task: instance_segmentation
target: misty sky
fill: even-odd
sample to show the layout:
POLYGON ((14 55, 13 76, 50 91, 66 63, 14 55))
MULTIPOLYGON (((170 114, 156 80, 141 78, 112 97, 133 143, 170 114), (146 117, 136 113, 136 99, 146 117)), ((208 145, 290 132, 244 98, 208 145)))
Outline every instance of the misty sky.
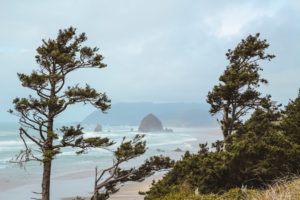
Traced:
MULTIPOLYGON (((12 105, 13 98, 27 96, 31 90, 22 88, 16 76, 17 72, 28 73, 37 68, 34 58, 36 49, 41 43, 41 39, 55 38, 58 30, 72 26, 76 28, 78 33, 86 32, 88 38, 87 45, 100 47, 100 52, 105 58, 103 62, 107 64, 107 68, 99 70, 82 70, 75 73, 68 78, 68 84, 81 83, 87 83, 102 92, 106 92, 113 102, 205 102, 207 93, 218 82, 218 78, 228 64, 225 55, 228 48, 233 49, 240 40, 250 34, 261 33, 261 39, 267 39, 270 44, 269 53, 274 53, 277 57, 270 62, 260 63, 264 70, 262 74, 269 82, 268 86, 261 88, 262 92, 271 94, 274 100, 286 104, 289 99, 295 98, 300 87, 300 0, 263 0, 228 0, 224 1, 210 0, 205 1, 197 0, 88 0, 0 0, 0 65, 1 69, 0 82, 1 86, 0 109, 0 121, 10 121, 15 119, 6 112, 12 105)), ((72 120, 81 120, 94 109, 90 107, 77 106, 70 110, 68 117, 72 116, 72 120), (83 113, 77 115, 72 113, 83 113)))

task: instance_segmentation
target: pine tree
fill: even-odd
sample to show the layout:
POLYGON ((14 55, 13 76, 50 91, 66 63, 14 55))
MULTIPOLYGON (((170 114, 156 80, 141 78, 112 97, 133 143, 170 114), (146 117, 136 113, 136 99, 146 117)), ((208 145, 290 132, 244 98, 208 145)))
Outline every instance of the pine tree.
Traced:
POLYGON ((238 125, 242 123, 241 117, 247 114, 249 110, 253 109, 260 105, 262 99, 261 94, 257 89, 261 84, 266 84, 267 80, 260 77, 259 71, 263 69, 259 66, 258 61, 265 60, 270 60, 276 56, 264 52, 269 46, 266 40, 260 40, 258 32, 255 36, 249 35, 246 39, 241 41, 234 50, 229 49, 226 56, 229 61, 229 64, 223 74, 219 78, 220 83, 214 87, 212 91, 207 94, 207 101, 211 106, 210 112, 213 116, 218 113, 222 113, 222 119, 218 120, 220 123, 224 138, 225 139, 235 131, 238 125))
POLYGON ((50 200, 50 181, 52 160, 61 152, 61 148, 68 147, 78 148, 77 154, 84 153, 88 148, 99 147, 107 147, 113 144, 108 138, 92 137, 94 138, 84 138, 83 128, 79 125, 75 127, 71 126, 70 127, 64 126, 59 130, 54 129, 55 118, 63 112, 70 106, 77 103, 89 103, 103 112, 110 108, 110 102, 105 93, 99 93, 88 85, 84 87, 74 86, 66 86, 66 79, 70 73, 80 69, 89 68, 95 68, 100 69, 106 67, 102 62, 103 56, 98 53, 98 48, 93 48, 82 45, 87 39, 85 33, 76 36, 76 29, 72 27, 62 30, 60 29, 56 39, 42 40, 43 44, 37 49, 36 61, 40 68, 34 71, 29 75, 19 73, 18 76, 23 86, 32 90, 34 94, 26 98, 18 98, 14 99, 14 109, 9 112, 16 114, 19 118, 20 125, 19 134, 25 146, 25 150, 21 151, 17 158, 19 163, 22 163, 34 160, 42 163, 43 167, 42 192, 42 200, 50 200), (36 148, 28 147, 28 141, 32 141, 36 148))
POLYGON ((300 144, 300 89, 298 95, 295 100, 290 100, 290 101, 283 112, 283 118, 281 124, 282 129, 284 130, 286 135, 292 139, 295 143, 300 144))
POLYGON ((139 182, 152 175, 157 171, 170 168, 174 165, 174 161, 172 161, 169 157, 157 156, 153 156, 146 160, 143 164, 138 167, 122 168, 121 165, 133 159, 142 155, 146 152, 146 141, 142 141, 143 135, 137 135, 131 140, 125 142, 125 136, 117 149, 113 153, 114 157, 114 161, 112 166, 108 168, 100 170, 96 167, 95 171, 94 194, 91 200, 104 200, 109 199, 110 195, 118 191, 120 187, 120 184, 131 181, 139 182))

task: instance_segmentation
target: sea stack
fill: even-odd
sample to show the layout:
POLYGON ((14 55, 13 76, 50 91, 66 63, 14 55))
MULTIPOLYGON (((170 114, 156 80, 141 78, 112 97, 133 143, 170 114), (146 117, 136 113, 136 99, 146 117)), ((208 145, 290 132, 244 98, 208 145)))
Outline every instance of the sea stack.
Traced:
POLYGON ((96 132, 102 132, 102 127, 99 123, 94 130, 96 132))
POLYGON ((152 114, 149 114, 143 118, 140 124, 138 131, 141 132, 156 132, 163 131, 163 127, 161 122, 156 116, 152 114))

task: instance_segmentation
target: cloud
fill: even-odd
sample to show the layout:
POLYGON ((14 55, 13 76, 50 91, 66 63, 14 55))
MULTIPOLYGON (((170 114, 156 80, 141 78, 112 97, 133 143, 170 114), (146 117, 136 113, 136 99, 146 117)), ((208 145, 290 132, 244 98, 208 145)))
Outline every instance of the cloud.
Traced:
POLYGON ((107 92, 114 102, 129 101, 184 102, 205 102, 205 97, 208 91, 218 82, 218 78, 225 68, 227 62, 225 54, 228 48, 233 49, 240 40, 250 34, 261 33, 261 37, 267 39, 270 44, 269 52, 276 54, 276 58, 269 64, 263 63, 265 78, 269 79, 270 85, 264 90, 278 100, 285 103, 297 93, 300 83, 298 78, 290 75, 292 71, 299 72, 300 60, 298 55, 300 51, 299 39, 300 29, 300 6, 299 1, 269 0, 262 1, 258 0, 248 1, 233 0, 227 1, 214 0, 208 1, 155 0, 151 1, 129 0, 91 0, 39 1, 30 0, 17 2, 11 1, 1 2, 0 13, 0 25, 6 29, 0 29, 0 66, 2 70, 0 84, 8 86, 0 88, 2 96, 0 100, 0 119, 4 118, 7 108, 11 108, 11 100, 17 96, 26 96, 30 91, 21 87, 16 75, 17 72, 28 73, 37 68, 34 57, 36 48, 41 44, 41 39, 55 38, 58 29, 66 28, 71 25, 78 28, 78 33, 86 32, 88 38, 87 45, 99 47, 101 52, 105 58, 104 63, 109 64, 107 68, 100 70, 81 70, 71 75, 67 80, 68 86, 77 83, 83 84, 87 82, 98 90, 107 92), (280 80, 278 74, 284 74, 291 77, 284 81, 280 80))
POLYGON ((281 8, 282 4, 281 2, 273 3, 277 6, 264 7, 260 7, 256 4, 255 6, 253 3, 246 2, 241 4, 232 4, 225 6, 222 10, 218 10, 213 12, 208 15, 204 16, 203 21, 207 28, 209 33, 219 38, 223 38, 235 36, 241 36, 245 27, 249 26, 253 22, 267 17, 271 17, 275 15, 277 11, 281 8))
POLYGON ((26 53, 30 52, 30 49, 24 49, 10 48, 0 48, 0 53, 4 54, 9 53, 18 53, 16 54, 21 53, 26 53))

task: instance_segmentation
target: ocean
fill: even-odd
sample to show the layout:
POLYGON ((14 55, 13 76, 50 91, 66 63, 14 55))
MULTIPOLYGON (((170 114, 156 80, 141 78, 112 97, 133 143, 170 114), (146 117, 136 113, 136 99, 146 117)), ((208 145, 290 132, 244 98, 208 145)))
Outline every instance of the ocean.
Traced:
MULTIPOLYGON (((24 147, 22 141, 19 137, 18 132, 18 124, 10 124, 0 123, 0 200, 12 199, 17 200, 24 200, 40 196, 32 192, 41 192, 42 165, 40 163, 33 161, 21 166, 11 162, 24 147)), ((68 148, 63 148, 61 154, 57 155, 52 165, 51 199, 60 199, 64 197, 75 196, 89 196, 93 189, 94 170, 97 165, 100 170, 112 165, 113 160, 113 156, 111 152, 104 149, 90 149, 87 154, 79 155, 75 153, 76 149, 68 148)), ((164 155, 176 160, 180 159, 186 150, 195 153, 199 150, 198 143, 211 143, 223 138, 219 128, 213 127, 186 128, 168 127, 173 129, 173 133, 165 132, 145 133, 145 138, 147 145, 147 150, 145 154, 123 165, 124 167, 137 166, 143 162, 147 158, 154 155, 164 155), (173 151, 178 148, 182 150, 182 152, 173 151)), ((138 127, 134 126, 104 126, 102 132, 94 132, 95 125, 86 125, 84 131, 86 137, 93 137, 97 136, 109 138, 118 143, 110 149, 115 149, 124 136, 129 140, 137 134, 142 134, 137 132, 138 127)), ((34 144, 30 143, 31 147, 34 144)))

